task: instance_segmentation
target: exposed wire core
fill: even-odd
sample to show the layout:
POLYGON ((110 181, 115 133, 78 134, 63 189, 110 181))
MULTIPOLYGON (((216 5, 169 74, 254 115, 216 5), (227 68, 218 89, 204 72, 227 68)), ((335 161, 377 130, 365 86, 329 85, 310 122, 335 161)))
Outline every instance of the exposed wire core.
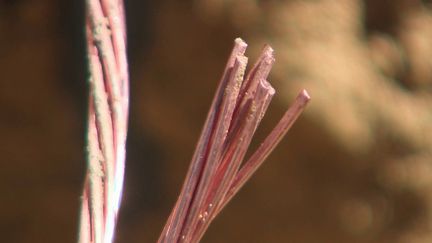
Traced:
POLYGON ((159 239, 159 243, 189 242, 199 242, 212 220, 232 198, 264 161, 287 132, 304 109, 310 98, 305 90, 301 91, 290 108, 285 114, 277 125, 252 156, 242 165, 246 153, 254 133, 263 117, 275 91, 267 81, 267 77, 274 62, 273 49, 269 46, 265 46, 260 57, 244 79, 247 59, 244 55, 247 45, 242 39, 236 39, 233 50, 229 58, 198 143, 181 192, 177 202, 165 226, 159 239))

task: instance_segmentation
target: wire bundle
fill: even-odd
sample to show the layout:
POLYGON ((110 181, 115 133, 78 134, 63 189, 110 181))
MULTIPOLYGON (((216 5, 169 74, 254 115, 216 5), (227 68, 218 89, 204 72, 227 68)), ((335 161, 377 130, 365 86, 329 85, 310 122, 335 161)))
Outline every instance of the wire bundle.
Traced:
POLYGON ((89 99, 87 141, 87 172, 82 199, 81 216, 78 243, 112 243, 118 210, 120 206, 124 176, 125 158, 125 148, 127 129, 129 98, 129 87, 126 52, 126 35, 123 4, 123 0, 86 0, 86 26, 90 92, 89 99))
POLYGON ((301 91, 294 103, 284 115, 277 125, 251 157, 241 166, 254 133, 265 113, 275 91, 267 81, 267 77, 274 62, 273 49, 269 46, 265 46, 259 58, 245 78, 244 76, 248 59, 244 55, 248 44, 237 38, 217 90, 199 140, 180 195, 159 239, 159 243, 188 242, 199 242, 211 222, 264 161, 286 133, 304 109, 310 98, 305 90, 301 91))

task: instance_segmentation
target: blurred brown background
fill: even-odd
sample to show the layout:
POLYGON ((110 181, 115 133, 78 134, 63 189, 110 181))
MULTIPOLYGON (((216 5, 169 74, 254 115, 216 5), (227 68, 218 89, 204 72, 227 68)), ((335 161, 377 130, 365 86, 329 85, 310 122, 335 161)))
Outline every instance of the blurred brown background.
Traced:
MULTIPOLYGON (((126 4, 131 82, 131 111, 125 189, 116 242, 155 242, 175 201, 213 94, 235 37, 242 37, 249 45, 248 54, 252 63, 264 42, 272 45, 276 51, 276 63, 270 79, 278 93, 257 135, 255 146, 274 125, 300 88, 306 87, 314 98, 306 112, 266 163, 212 225, 202 242, 257 242, 330 243, 339 242, 362 243, 417 243, 432 242, 432 109, 431 101, 432 81, 432 1, 408 0, 343 0, 263 1, 241 0, 150 1, 128 0, 126 4)), ((0 222, 1 242, 76 242, 79 201, 85 170, 84 143, 87 91, 83 28, 83 1, 27 0, 0 0, 0 149, 2 156, 0 174, 0 222)))

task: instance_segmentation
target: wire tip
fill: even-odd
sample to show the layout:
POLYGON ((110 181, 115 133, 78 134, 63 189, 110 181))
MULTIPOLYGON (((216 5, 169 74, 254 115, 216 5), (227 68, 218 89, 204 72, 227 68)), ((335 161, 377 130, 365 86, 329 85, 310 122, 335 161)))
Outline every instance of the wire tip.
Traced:
POLYGON ((300 96, 307 102, 311 100, 311 96, 309 94, 306 89, 304 89, 300 92, 300 96))
POLYGON ((242 39, 240 38, 236 38, 234 42, 236 46, 237 45, 244 47, 247 47, 247 43, 242 39))

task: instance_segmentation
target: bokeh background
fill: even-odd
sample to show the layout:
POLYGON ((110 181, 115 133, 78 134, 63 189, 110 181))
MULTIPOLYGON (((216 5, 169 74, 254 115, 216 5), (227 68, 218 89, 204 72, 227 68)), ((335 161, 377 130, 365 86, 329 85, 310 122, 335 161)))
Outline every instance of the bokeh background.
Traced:
MULTIPOLYGON (((250 45, 247 53, 252 63, 265 42, 272 45, 276 52, 276 62, 270 80, 278 92, 256 136, 255 147, 272 128, 301 88, 307 88, 313 99, 305 113, 262 168, 214 222, 202 242, 210 243, 220 242, 371 243, 432 243, 432 6, 431 1, 409 0, 211 0, 165 1, 126 0, 131 87, 131 111, 125 189, 116 242, 155 242, 176 199, 214 92, 235 38, 240 36, 250 45)), ((84 1, 26 0, 0 0, 0 148, 1 154, 0 181, 0 222, 1 242, 26 242, 43 243, 76 241, 79 202, 85 171, 84 141, 87 93, 84 41, 84 1)))

